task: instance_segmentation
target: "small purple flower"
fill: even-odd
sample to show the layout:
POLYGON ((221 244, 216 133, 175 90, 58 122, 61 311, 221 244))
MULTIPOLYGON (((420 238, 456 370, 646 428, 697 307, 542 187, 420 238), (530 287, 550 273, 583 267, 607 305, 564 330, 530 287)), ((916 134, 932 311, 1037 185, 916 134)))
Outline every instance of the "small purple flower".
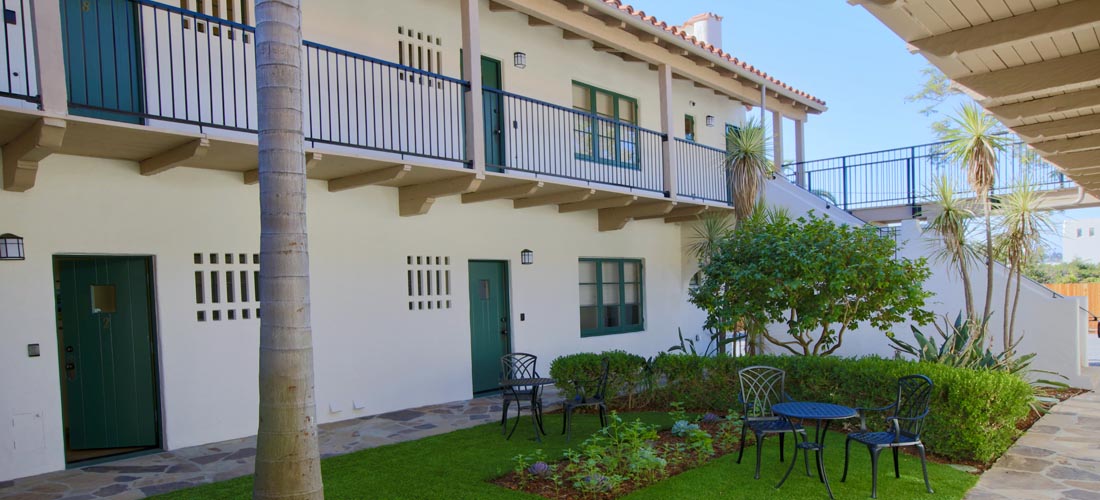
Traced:
POLYGON ((701 417, 701 422, 710 424, 719 422, 721 419, 719 416, 711 412, 708 412, 701 417))
POLYGON ((550 467, 545 461, 539 461, 529 466, 527 470, 530 474, 538 476, 544 476, 549 473, 550 467))

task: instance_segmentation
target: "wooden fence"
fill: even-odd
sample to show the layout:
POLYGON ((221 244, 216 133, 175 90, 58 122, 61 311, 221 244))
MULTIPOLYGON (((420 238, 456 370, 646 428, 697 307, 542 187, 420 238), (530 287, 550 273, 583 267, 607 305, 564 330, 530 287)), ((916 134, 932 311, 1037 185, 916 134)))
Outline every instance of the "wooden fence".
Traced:
POLYGON ((1055 292, 1064 296, 1078 296, 1087 298, 1087 308, 1089 312, 1089 333, 1093 334, 1097 334, 1100 323, 1095 315, 1100 311, 1100 283, 1073 283, 1069 284, 1046 284, 1045 286, 1055 292))

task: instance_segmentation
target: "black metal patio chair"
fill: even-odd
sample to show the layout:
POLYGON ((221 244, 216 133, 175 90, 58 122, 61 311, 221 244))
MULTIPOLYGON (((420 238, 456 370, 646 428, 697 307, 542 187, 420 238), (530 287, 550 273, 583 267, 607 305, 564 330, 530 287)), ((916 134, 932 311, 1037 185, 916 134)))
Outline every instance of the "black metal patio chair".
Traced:
MULTIPOLYGON (((522 386, 513 385, 502 388, 502 434, 506 434, 510 438, 512 433, 507 432, 508 411, 511 404, 515 402, 517 413, 517 420, 512 429, 513 434, 518 426, 523 407, 526 404, 538 428, 544 434, 542 422, 542 411, 541 386, 522 386)), ((540 378, 536 368, 537 356, 525 353, 512 353, 501 356, 501 381, 524 379, 535 379, 540 378)))
POLYGON ((929 414, 933 383, 928 377, 921 375, 911 375, 898 379, 897 397, 893 404, 879 408, 858 408, 860 419, 860 431, 849 434, 846 442, 844 471, 842 482, 846 480, 851 442, 855 441, 866 445, 870 451, 872 467, 872 491, 871 498, 877 498, 878 459, 882 449, 892 449, 894 462, 895 478, 901 478, 898 462, 898 449, 904 447, 916 447, 920 458, 927 493, 933 493, 928 477, 925 450, 920 438, 925 418, 929 414), (880 412, 887 413, 885 421, 891 430, 881 432, 869 432, 866 423, 866 412, 880 412))
MULTIPOLYGON (((801 425, 794 424, 772 412, 772 405, 786 401, 793 401, 785 391, 785 372, 777 368, 766 366, 752 366, 739 370, 740 392, 737 399, 743 406, 742 417, 742 434, 737 463, 740 464, 743 456, 745 439, 750 429, 756 437, 756 466, 754 478, 759 480, 764 436, 771 434, 780 434, 780 462, 784 461, 784 438, 787 433, 806 433, 801 425)), ((808 457, 805 466, 809 475, 808 457)))
POLYGON ((607 426, 606 419, 607 409, 605 396, 609 373, 609 358, 605 357, 602 360, 601 374, 597 380, 578 380, 570 381, 575 389, 576 396, 563 402, 563 426, 562 433, 566 435, 566 441, 570 441, 571 435, 572 413, 576 408, 597 407, 601 427, 607 426), (588 389, 594 389, 593 393, 589 394, 588 389))

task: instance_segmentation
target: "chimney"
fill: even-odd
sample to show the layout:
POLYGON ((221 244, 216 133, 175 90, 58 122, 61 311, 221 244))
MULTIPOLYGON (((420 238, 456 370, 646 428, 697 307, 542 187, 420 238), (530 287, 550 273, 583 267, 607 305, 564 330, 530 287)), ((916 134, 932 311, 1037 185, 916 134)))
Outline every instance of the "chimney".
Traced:
POLYGON ((688 34, 696 37, 699 41, 713 46, 718 49, 722 49, 722 17, 712 12, 708 12, 691 17, 684 23, 683 28, 688 34))

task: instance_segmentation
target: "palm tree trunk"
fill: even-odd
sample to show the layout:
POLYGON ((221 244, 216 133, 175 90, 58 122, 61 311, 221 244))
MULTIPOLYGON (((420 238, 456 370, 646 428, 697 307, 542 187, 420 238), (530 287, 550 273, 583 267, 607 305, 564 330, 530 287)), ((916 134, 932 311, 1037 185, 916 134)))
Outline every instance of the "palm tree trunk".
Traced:
POLYGON ((253 499, 323 499, 314 395, 312 336, 310 324, 309 274, 306 222, 306 207, 301 64, 301 16, 299 0, 258 0, 255 5, 256 21, 256 59, 261 227, 260 299, 261 309, 259 368, 259 418, 253 499))
MULTIPOLYGON (((1014 333, 1015 322, 1017 315, 1017 311, 1020 295, 1020 288, 1022 280, 1022 268, 1016 271, 1016 282, 1009 328, 1009 343, 1005 347, 1006 352, 1008 351, 1010 346, 1015 342, 1014 333)), ((1014 357, 1015 353, 1014 351, 1009 353, 1009 357, 1014 357)))
POLYGON ((972 284, 968 270, 968 266, 966 262, 967 256, 965 253, 958 257, 959 259, 960 276, 962 281, 964 292, 964 297, 967 317, 969 321, 974 322, 976 321, 973 297, 972 284))
POLYGON ((1004 290, 1003 321, 1002 325, 1003 329, 1003 345, 1006 351, 1010 343, 1011 336, 1010 313, 1010 298, 1013 280, 1012 279, 1015 273, 1015 267, 1012 267, 1006 279, 1004 290))
MULTIPOLYGON (((986 324, 985 320, 990 317, 993 298, 994 280, 994 265, 991 218, 991 202, 987 197, 985 203, 986 254, 986 265, 987 269, 986 296, 984 311, 981 319, 983 324, 986 324)), ((990 342, 991 344, 993 339, 991 336, 990 342)))

